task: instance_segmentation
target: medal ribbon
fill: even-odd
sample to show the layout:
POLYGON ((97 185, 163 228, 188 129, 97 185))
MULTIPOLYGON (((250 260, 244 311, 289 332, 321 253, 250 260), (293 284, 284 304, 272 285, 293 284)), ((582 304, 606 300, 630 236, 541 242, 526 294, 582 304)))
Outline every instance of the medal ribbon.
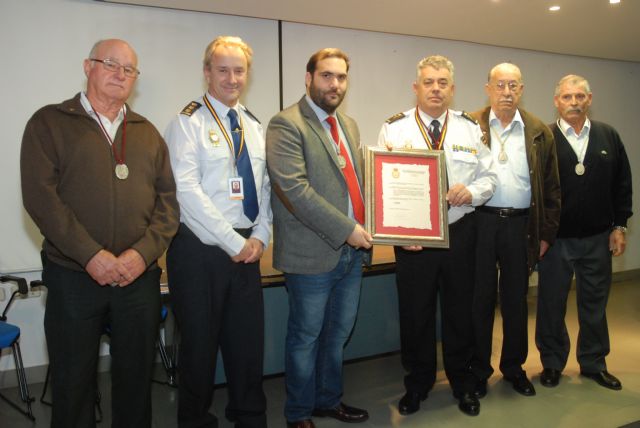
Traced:
POLYGON ((436 142, 432 133, 424 123, 419 115, 418 106, 416 106, 415 111, 415 119, 422 135, 426 143, 430 150, 441 150, 447 132, 448 126, 448 114, 446 115, 441 134, 440 139, 436 142), (435 148, 433 142, 435 142, 435 148))
MULTIPOLYGON (((227 132, 215 110, 209 101, 205 93, 203 97, 204 102, 206 106, 212 115, 214 119, 218 125, 226 140, 231 152, 234 156, 234 162, 237 167, 237 160, 240 156, 244 147, 244 132, 240 131, 241 135, 240 147, 237 154, 235 152, 233 142, 227 132)), ((241 116, 239 115, 240 122, 240 128, 244 129, 241 116)))
POLYGON ((122 107, 123 113, 123 125, 121 150, 122 158, 119 157, 114 143, 104 126, 97 111, 91 105, 91 107, 96 115, 99 124, 112 149, 112 150, 116 164, 125 164, 126 137, 126 126, 127 122, 126 117, 126 111, 122 107))

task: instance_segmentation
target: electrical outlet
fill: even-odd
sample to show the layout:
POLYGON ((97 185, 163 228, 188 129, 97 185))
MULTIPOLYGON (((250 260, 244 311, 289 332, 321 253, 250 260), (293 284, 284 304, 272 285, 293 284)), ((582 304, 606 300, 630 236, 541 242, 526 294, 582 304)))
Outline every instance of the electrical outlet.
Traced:
MULTIPOLYGON (((16 299, 36 298, 41 296, 41 292, 40 287, 32 287, 29 289, 29 293, 25 296, 18 294, 16 295, 16 299)), ((13 285, 10 289, 10 294, 18 290, 17 286, 13 285)))

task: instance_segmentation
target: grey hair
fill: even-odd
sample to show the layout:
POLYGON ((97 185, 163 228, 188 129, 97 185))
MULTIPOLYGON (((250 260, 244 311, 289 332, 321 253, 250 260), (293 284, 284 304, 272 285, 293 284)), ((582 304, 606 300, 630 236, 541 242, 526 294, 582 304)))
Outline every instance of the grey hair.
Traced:
POLYGON ((421 77, 420 76, 421 70, 429 66, 437 70, 443 68, 448 70, 451 76, 451 84, 454 80, 454 67, 451 61, 447 58, 443 56, 439 55, 433 55, 423 58, 417 65, 417 78, 421 77))
POLYGON ((560 88, 566 83, 573 85, 580 86, 584 89, 587 94, 592 94, 589 83, 584 77, 578 75, 570 74, 560 79, 556 85, 554 95, 557 96, 560 94, 560 88))

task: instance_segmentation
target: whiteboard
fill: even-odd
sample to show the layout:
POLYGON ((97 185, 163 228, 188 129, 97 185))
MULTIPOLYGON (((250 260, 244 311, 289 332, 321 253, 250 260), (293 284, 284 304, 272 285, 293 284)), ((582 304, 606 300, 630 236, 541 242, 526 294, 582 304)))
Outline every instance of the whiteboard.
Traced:
POLYGON ((86 86, 82 65, 94 42, 101 39, 115 37, 127 40, 138 53, 141 75, 129 103, 134 110, 151 120, 162 134, 173 116, 193 99, 203 94, 206 88, 202 74, 202 59, 205 47, 215 36, 229 34, 241 36, 255 51, 248 89, 242 101, 264 123, 279 110, 278 71, 278 32, 277 21, 88 1, 66 0, 23 0, 0 2, 0 55, 4 61, 0 89, 3 99, 0 108, 2 123, 0 127, 0 198, 2 202, 0 228, 0 272, 23 272, 42 269, 39 255, 42 237, 22 207, 19 167, 20 144, 26 122, 35 111, 46 104, 57 103, 70 98, 86 86))
MULTIPOLYGON (((81 66, 94 40, 116 36, 128 40, 138 52, 142 74, 130 103, 133 109, 146 116, 163 132, 170 119, 191 100, 204 92, 201 59, 206 44, 220 34, 240 35, 253 47, 255 55, 249 86, 243 101, 265 126, 279 108, 278 21, 81 0, 23 0, 0 2, 0 56, 3 60, 0 112, 2 120, 0 128, 0 198, 2 202, 0 228, 0 272, 40 270, 39 251, 42 237, 22 208, 19 178, 19 150, 24 125, 33 112, 42 106, 69 98, 83 88, 85 81, 81 66)), ((382 122, 393 114, 414 107, 415 99, 411 88, 418 60, 430 54, 441 54, 450 58, 456 67, 454 108, 470 112, 488 103, 483 88, 490 68, 499 62, 510 61, 519 65, 523 73, 525 88, 522 106, 547 122, 554 121, 553 90, 558 79, 569 72, 583 74, 590 80, 594 94, 593 117, 613 124, 623 137, 634 171, 640 166, 640 145, 636 143, 640 130, 640 63, 603 60, 428 38, 282 22, 283 103, 285 107, 296 102, 303 95, 306 62, 312 53, 323 47, 340 47, 351 56, 349 89, 341 109, 359 122, 363 144, 375 144, 382 122)), ((632 217, 627 238, 630 244, 625 255, 614 259, 614 271, 640 268, 640 251, 637 221, 632 217)), ((634 174, 634 188, 639 189, 640 174, 634 174)), ((637 190, 633 205, 640 206, 637 190)))

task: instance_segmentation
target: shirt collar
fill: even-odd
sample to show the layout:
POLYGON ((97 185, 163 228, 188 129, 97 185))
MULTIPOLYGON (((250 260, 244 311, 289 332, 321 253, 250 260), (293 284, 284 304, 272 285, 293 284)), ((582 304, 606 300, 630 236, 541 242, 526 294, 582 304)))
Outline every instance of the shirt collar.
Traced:
POLYGON ((324 123, 329 116, 332 116, 337 118, 336 114, 330 115, 316 104, 315 103, 308 94, 307 94, 305 99, 316 115, 321 123, 324 124, 324 123))
POLYGON ((430 126, 431 122, 434 120, 438 120, 441 126, 443 125, 447 114, 448 113, 448 109, 440 116, 436 118, 432 117, 423 111, 418 107, 415 107, 418 109, 420 117, 421 117, 424 123, 428 126, 430 126))
POLYGON ((228 113, 231 108, 235 109, 239 115, 240 105, 238 101, 235 106, 231 107, 224 104, 207 92, 206 91, 205 95, 215 110, 218 114, 220 118, 227 117, 228 113))
POLYGON ((561 117, 558 121, 558 125, 563 133, 566 135, 574 135, 578 137, 582 136, 589 132, 590 128, 590 121, 588 117, 587 117, 584 124, 579 136, 575 132, 575 131, 571 125, 563 119, 561 117))
MULTIPOLYGON (((81 91, 80 96, 80 101, 82 105, 88 114, 93 117, 97 117, 97 112, 93 108, 84 91, 81 91)), ((123 119, 124 114, 127 110, 126 104, 124 104, 113 123, 123 119)))
MULTIPOLYGON (((525 126, 520 113, 518 109, 516 109, 515 115, 510 123, 503 130, 507 130, 510 126, 514 126, 518 123, 523 130, 525 126)), ((502 128, 502 123, 497 117, 495 113, 491 107, 489 115, 489 122, 490 126, 497 124, 501 130, 502 128)))

